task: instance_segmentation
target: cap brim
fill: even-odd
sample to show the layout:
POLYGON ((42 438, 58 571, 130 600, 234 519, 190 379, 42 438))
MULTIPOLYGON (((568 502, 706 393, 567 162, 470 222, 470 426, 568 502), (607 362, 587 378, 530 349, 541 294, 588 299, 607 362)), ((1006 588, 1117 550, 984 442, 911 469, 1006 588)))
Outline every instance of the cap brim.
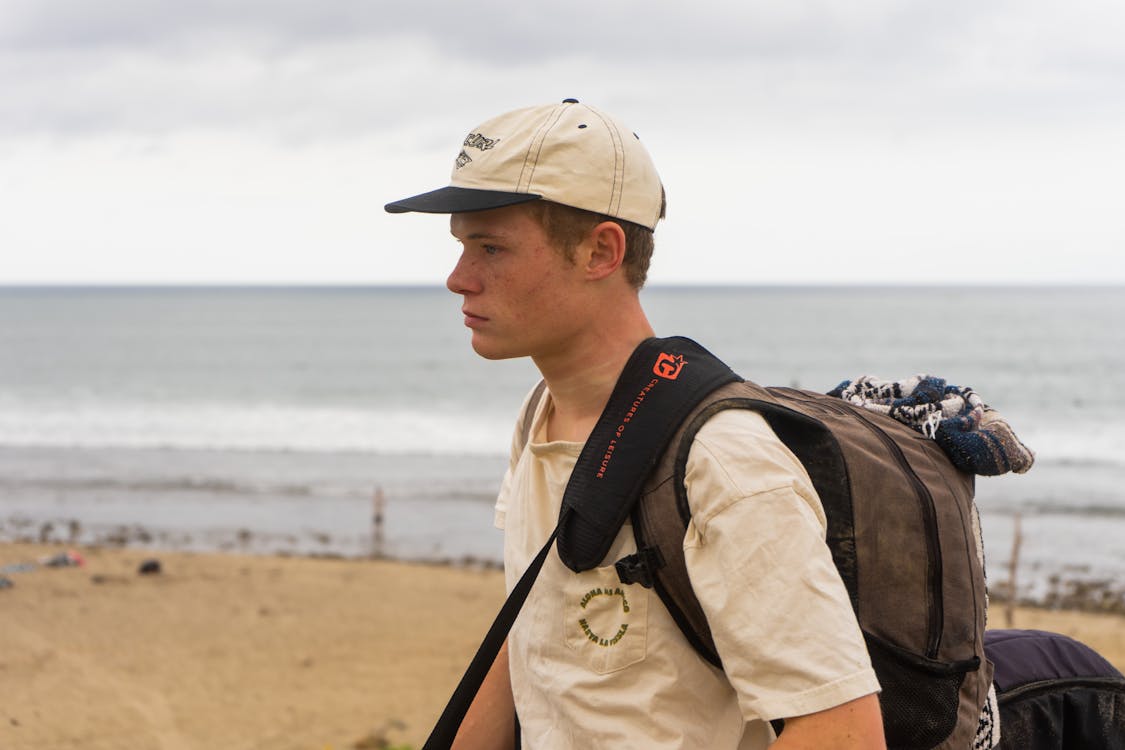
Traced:
POLYGON ((486 210, 528 202, 542 198, 536 194, 486 190, 448 186, 439 189, 386 204, 384 208, 389 213, 417 212, 442 214, 447 213, 459 213, 486 210))

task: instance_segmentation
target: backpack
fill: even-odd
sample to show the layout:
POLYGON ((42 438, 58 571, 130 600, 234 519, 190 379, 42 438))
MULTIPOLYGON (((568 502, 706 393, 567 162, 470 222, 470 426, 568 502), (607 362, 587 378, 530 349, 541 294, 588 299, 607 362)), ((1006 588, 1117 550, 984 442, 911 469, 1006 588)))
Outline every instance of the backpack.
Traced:
POLYGON ((991 630, 986 633, 986 652, 995 665, 995 679, 1001 723, 1000 750, 1066 750, 1071 747, 1089 750, 1125 750, 1125 676, 1087 645, 1063 635, 1035 630, 991 630))
POLYGON ((726 408, 758 411, 804 466, 822 502, 827 520, 827 544, 849 595, 882 689, 880 700, 889 748, 970 748, 993 677, 984 654, 986 592, 973 476, 955 468, 938 444, 893 419, 822 394, 788 388, 764 388, 740 379, 724 364, 689 338, 647 340, 632 356, 604 413, 576 464, 562 504, 568 520, 560 522, 558 548, 563 562, 576 572, 600 566, 626 514, 630 514, 638 552, 615 563, 622 582, 653 587, 699 655, 721 668, 707 621, 689 582, 682 546, 690 515, 684 480, 687 458, 695 435, 707 420, 726 408), (637 423, 645 414, 665 417, 663 431, 637 423), (621 477, 620 488, 606 481, 615 470, 621 477), (618 506, 606 522, 606 506, 618 506))
MULTIPOLYGON (((624 521, 631 517, 638 552, 615 563, 621 581, 653 587, 690 643, 704 659, 722 668, 706 619, 690 585, 681 546, 690 516, 683 479, 693 437, 708 419, 726 408, 757 410, 804 466, 821 500, 827 520, 827 542, 859 620, 882 691, 880 699, 888 748, 904 750, 970 748, 991 686, 992 668, 984 653, 986 594, 979 524, 973 498, 974 477, 955 468, 935 442, 892 419, 822 394, 785 388, 763 388, 744 380, 693 340, 677 337, 645 340, 631 356, 576 463, 563 497, 558 526, 513 590, 423 749, 447 747, 554 543, 564 564, 578 573, 601 565, 624 521)), ((543 388, 542 383, 529 399, 522 430, 525 445, 543 388)))

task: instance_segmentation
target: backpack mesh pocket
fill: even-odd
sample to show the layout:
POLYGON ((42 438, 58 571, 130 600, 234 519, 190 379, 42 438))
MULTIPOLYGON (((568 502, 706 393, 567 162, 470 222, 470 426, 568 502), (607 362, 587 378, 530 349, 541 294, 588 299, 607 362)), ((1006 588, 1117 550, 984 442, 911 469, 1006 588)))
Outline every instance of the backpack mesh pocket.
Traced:
POLYGON ((960 698, 959 694, 967 673, 979 667, 979 661, 974 659, 958 664, 942 664, 910 654, 865 633, 872 663, 878 675, 882 689, 880 700, 887 746, 896 750, 928 750, 937 746, 951 734, 956 727, 960 698))

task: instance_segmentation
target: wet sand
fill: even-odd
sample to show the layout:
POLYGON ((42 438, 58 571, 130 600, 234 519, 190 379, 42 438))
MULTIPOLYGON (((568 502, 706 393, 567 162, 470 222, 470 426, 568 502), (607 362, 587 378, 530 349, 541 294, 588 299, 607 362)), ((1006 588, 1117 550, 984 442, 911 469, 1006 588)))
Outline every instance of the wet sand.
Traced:
MULTIPOLYGON (((501 602, 503 581, 499 571, 378 561, 79 548, 84 566, 52 568, 36 564, 31 569, 4 573, 15 585, 0 592, 0 749, 104 750, 126 747, 171 750, 378 748, 380 740, 419 747, 501 602), (160 559, 162 573, 142 576, 137 569, 148 558, 160 559)), ((1049 629, 1070 634, 1094 646, 1119 668, 1125 668, 1125 616, 1021 608, 1016 611, 1015 627, 1049 629)), ((38 561, 63 550, 55 546, 0 544, 0 567, 38 561)), ((1003 608, 994 605, 993 623, 1004 626, 1003 608)))

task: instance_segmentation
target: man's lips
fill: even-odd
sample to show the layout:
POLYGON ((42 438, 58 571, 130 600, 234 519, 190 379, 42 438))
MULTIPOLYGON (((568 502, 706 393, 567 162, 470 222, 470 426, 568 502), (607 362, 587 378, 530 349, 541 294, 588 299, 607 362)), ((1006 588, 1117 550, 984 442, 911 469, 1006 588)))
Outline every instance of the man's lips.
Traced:
POLYGON ((462 312, 464 316, 464 324, 469 327, 474 327, 488 321, 488 318, 475 313, 463 307, 462 312))

